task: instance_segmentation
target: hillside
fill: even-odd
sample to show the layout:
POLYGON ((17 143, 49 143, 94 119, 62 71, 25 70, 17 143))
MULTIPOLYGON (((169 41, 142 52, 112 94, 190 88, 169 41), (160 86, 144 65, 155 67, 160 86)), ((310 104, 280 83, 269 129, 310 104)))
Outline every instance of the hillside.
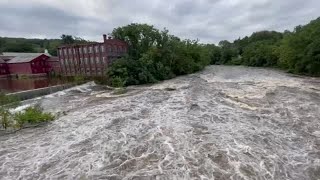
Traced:
POLYGON ((52 55, 56 56, 57 54, 56 50, 58 46, 62 45, 63 44, 78 43, 83 42, 87 42, 87 41, 78 37, 74 37, 70 35, 63 35, 62 34, 61 39, 32 39, 22 38, 4 37, 0 37, 0 52, 44 52, 45 49, 48 49, 49 53, 52 55))

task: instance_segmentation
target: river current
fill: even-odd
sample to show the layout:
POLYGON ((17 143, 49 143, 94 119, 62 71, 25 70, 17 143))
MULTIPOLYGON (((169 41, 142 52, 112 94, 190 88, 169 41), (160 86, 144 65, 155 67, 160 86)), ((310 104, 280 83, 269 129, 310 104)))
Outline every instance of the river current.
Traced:
POLYGON ((15 112, 38 102, 46 111, 60 114, 57 120, 43 126, 24 129, 13 134, 0 134, 0 179, 93 179, 128 180, 139 179, 146 180, 197 179, 201 180, 218 179, 290 179, 299 180, 308 179, 313 180, 320 179, 320 79, 290 75, 276 70, 256 68, 225 66, 210 66, 203 71, 195 74, 180 77, 149 86, 133 86, 128 88, 128 93, 121 95, 114 95, 110 89, 90 83, 42 97, 26 101, 15 112))

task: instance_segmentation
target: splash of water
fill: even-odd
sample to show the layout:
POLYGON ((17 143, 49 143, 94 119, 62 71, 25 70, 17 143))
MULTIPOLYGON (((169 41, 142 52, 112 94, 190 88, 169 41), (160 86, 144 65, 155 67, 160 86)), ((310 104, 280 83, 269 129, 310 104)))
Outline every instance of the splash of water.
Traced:
POLYGON ((272 70, 237 67, 213 66, 200 73, 181 77, 148 87, 131 87, 126 95, 113 97, 109 90, 104 90, 93 84, 89 84, 26 102, 22 105, 38 102, 49 112, 64 112, 60 118, 44 127, 23 130, 17 133, 0 137, 0 179, 168 179, 316 179, 320 177, 320 120, 320 102, 319 79, 311 78, 290 77, 286 74, 272 70))

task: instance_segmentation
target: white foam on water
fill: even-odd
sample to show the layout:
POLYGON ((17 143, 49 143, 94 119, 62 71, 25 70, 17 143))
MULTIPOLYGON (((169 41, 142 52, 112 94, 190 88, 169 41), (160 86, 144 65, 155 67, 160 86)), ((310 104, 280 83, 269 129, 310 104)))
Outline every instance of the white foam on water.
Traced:
POLYGON ((319 148, 319 110, 320 98, 315 84, 306 78, 292 77, 278 71, 243 67, 211 66, 201 73, 180 77, 151 86, 137 87, 120 97, 116 97, 107 92, 92 90, 93 83, 76 87, 36 100, 29 103, 40 103, 47 111, 62 112, 61 117, 46 126, 33 129, 29 128, 10 135, 0 136, 0 177, 7 179, 95 179, 103 178, 124 179, 264 179, 316 179, 320 161, 317 155, 319 148))

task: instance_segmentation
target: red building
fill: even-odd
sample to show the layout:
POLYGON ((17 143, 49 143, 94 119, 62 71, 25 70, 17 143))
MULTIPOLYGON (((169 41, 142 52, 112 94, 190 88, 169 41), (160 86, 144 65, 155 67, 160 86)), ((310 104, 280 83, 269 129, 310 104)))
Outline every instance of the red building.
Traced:
POLYGON ((4 77, 8 75, 9 73, 9 71, 7 63, 0 57, 0 77, 4 77))
POLYGON ((61 73, 61 69, 59 59, 58 57, 49 57, 47 60, 47 61, 49 68, 48 70, 50 73, 59 74, 61 73))
POLYGON ((48 66, 48 62, 45 60, 49 59, 49 56, 44 54, 32 53, 22 53, 17 56, 13 58, 8 61, 7 62, 9 68, 10 74, 22 74, 26 75, 31 74, 44 74, 49 72, 50 67, 48 66))
POLYGON ((62 46, 58 48, 58 53, 61 69, 61 74, 68 76, 80 75, 87 76, 99 76, 103 75, 108 66, 115 60, 125 55, 128 50, 128 46, 126 42, 109 37, 108 39, 106 35, 103 35, 104 43, 92 43, 82 44, 68 45, 62 46))

